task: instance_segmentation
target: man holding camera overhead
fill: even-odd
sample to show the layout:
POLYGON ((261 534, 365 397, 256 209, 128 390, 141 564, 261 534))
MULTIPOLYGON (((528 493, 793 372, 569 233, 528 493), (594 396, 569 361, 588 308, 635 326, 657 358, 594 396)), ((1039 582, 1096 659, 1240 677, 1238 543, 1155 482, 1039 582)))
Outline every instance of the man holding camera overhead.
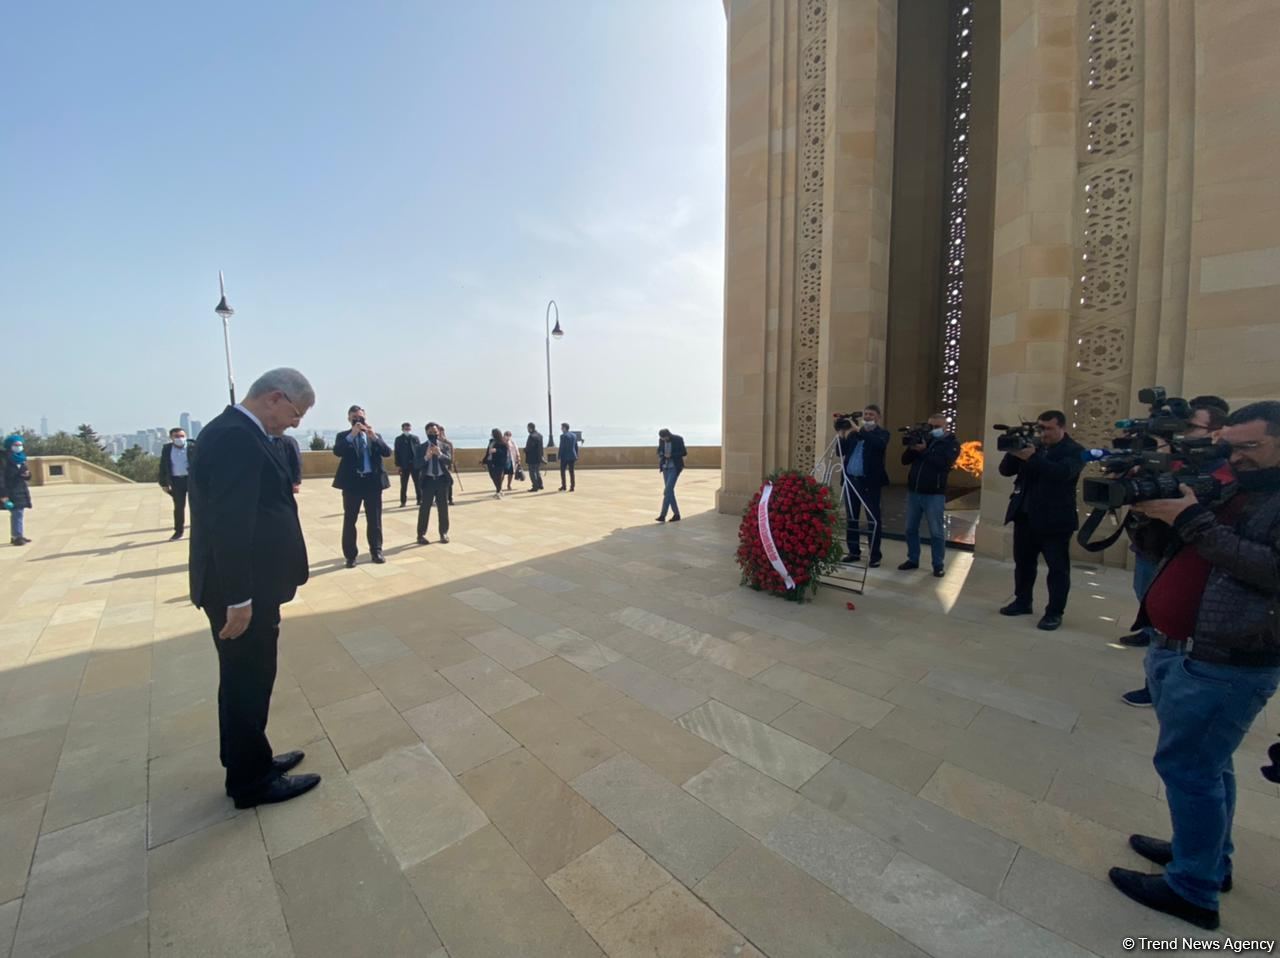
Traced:
POLYGON ((342 490, 344 511, 342 546, 347 568, 354 567, 358 552, 356 542, 356 521, 363 504, 365 513, 368 545, 373 563, 383 564, 381 517, 383 490, 391 486, 383 465, 383 456, 391 456, 391 450, 368 422, 363 407, 352 405, 348 414, 351 430, 336 437, 333 449, 334 455, 341 460, 333 482, 334 487, 342 490))
POLYGON ((1083 448, 1067 434, 1065 413, 1051 409, 1041 414, 1036 425, 1036 439, 1025 439, 1021 448, 1007 452, 999 466, 999 473, 1016 479, 1004 522, 1014 524, 1015 599, 999 611, 1006 616, 1030 615, 1033 611, 1033 590, 1037 576, 1039 556, 1043 555, 1046 561, 1049 602, 1037 628, 1051 632, 1061 626, 1070 587, 1069 543, 1073 533, 1078 529, 1077 485, 1083 466, 1083 448))
POLYGON ((1211 930, 1219 927, 1218 895, 1232 888, 1232 828, 1236 791, 1233 755, 1280 680, 1280 402, 1255 402, 1230 415, 1218 436, 1237 480, 1214 505, 1202 505, 1191 486, 1180 484, 1180 497, 1140 500, 1131 508, 1166 528, 1167 543, 1159 569, 1144 597, 1138 624, 1158 629, 1147 651, 1145 670, 1160 729, 1153 762, 1164 784, 1173 834, 1170 842, 1143 835, 1131 835, 1130 847, 1166 870, 1153 876, 1122 868, 1111 868, 1110 879, 1125 895, 1149 907, 1211 930))

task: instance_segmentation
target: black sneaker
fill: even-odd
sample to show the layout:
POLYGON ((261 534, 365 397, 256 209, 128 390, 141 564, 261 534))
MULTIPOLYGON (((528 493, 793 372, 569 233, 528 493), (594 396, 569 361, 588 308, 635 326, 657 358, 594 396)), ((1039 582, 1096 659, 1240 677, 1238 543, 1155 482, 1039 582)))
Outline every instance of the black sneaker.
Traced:
POLYGON ((1121 698, 1124 703, 1131 706, 1141 708, 1149 708, 1153 707, 1153 701, 1148 687, 1144 685, 1142 688, 1130 691, 1123 694, 1121 698))
POLYGON ((1062 626, 1063 618, 1061 614, 1046 613, 1037 624, 1038 629, 1044 631, 1055 631, 1062 626))
POLYGON ((932 573, 935 578, 943 578, 945 575, 945 569, 942 567, 934 568, 932 573))
POLYGON ((1139 630, 1139 631, 1120 637, 1118 643, 1124 646, 1138 648, 1150 645, 1150 634, 1145 630, 1139 630))
MULTIPOLYGON (((1129 845, 1139 855, 1160 866, 1167 866, 1172 860, 1173 856, 1171 842, 1139 834, 1132 834, 1129 839, 1129 845)), ((1221 892, 1230 892, 1233 887, 1233 880, 1231 875, 1227 875, 1224 879, 1221 886, 1221 892)))
POLYGON ((918 563, 909 560, 902 563, 898 566, 898 571, 907 571, 919 569, 918 563))
POLYGON ((999 609, 999 614, 1006 616, 1017 616, 1034 614, 1031 606, 1025 606, 1019 603, 1015 601, 999 609))
POLYGON ((1169 887, 1163 875, 1148 875, 1133 870, 1115 867, 1110 870, 1109 877, 1113 884, 1129 898, 1151 909, 1165 913, 1207 930, 1216 930, 1220 923, 1218 910, 1200 907, 1184 899, 1169 887))

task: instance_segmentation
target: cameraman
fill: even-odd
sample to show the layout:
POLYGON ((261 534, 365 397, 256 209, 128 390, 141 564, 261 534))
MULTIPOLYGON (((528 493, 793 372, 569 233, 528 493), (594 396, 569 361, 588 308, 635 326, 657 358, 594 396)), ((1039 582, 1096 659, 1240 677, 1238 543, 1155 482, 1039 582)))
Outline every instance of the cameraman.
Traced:
POLYGON ((1259 711, 1276 691, 1280 675, 1280 401, 1252 403, 1231 415, 1219 436, 1229 451, 1237 485, 1223 503, 1204 507, 1185 484, 1180 498, 1144 501, 1131 508, 1169 527, 1169 545, 1163 564, 1145 596, 1139 621, 1160 630, 1148 649, 1145 666, 1159 724, 1154 764, 1165 786, 1173 833, 1172 843, 1140 835, 1131 835, 1130 844, 1142 856, 1167 867, 1163 875, 1147 875, 1118 867, 1110 871, 1111 880, 1127 897, 1210 930, 1219 927, 1218 895, 1231 886, 1231 832, 1236 790, 1232 757, 1259 711))
POLYGON ((907 560, 898 567, 902 571, 918 569, 920 556, 919 524, 922 516, 927 519, 930 534, 933 575, 940 578, 944 576, 945 547, 944 516, 947 476, 960 455, 960 446, 943 414, 935 413, 926 421, 930 428, 924 441, 912 444, 904 450, 901 462, 911 467, 908 479, 908 503, 906 523, 907 560))
POLYGON ((1049 604, 1037 627, 1051 632, 1061 626, 1070 587, 1069 541, 1079 525, 1076 494, 1078 480, 1083 467, 1082 447, 1065 432, 1066 419, 1063 412, 1051 409, 1038 416, 1039 441, 1023 449, 1006 454, 999 467, 1000 475, 1017 477, 1004 523, 1014 523, 1015 600, 999 610, 1003 616, 1031 615, 1033 590, 1037 574, 1038 558, 1042 553, 1046 561, 1049 604))
POLYGON ((861 549, 859 520, 861 505, 865 502, 870 520, 874 523, 870 555, 870 568, 880 566, 882 533, 881 510, 881 490, 889 481, 885 466, 885 457, 891 434, 880 425, 881 411, 877 405, 868 404, 863 411, 860 427, 855 428, 849 419, 839 419, 835 425, 840 434, 840 449, 845 475, 859 495, 841 486, 847 519, 846 541, 848 551, 844 562, 856 562, 861 560, 861 549))

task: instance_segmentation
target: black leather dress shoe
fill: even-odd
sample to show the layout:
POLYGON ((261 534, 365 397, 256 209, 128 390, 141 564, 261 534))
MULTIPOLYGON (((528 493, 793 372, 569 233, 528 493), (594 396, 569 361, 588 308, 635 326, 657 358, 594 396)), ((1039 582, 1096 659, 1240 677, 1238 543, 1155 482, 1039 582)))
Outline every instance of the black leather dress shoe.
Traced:
POLYGON ((283 775, 299 765, 305 759, 305 752, 301 750, 294 750, 274 757, 272 761, 272 768, 275 773, 283 775))
POLYGON ((1108 872, 1112 883, 1128 897, 1145 906, 1181 919, 1207 930, 1216 930, 1220 923, 1218 911, 1197 906, 1183 898, 1169 887, 1163 875, 1148 875, 1132 870, 1115 867, 1108 872))
POLYGON ((1061 627, 1063 620, 1063 616, 1056 614, 1047 613, 1037 622, 1037 629, 1044 631, 1054 631, 1061 627))
POLYGON ((303 774, 299 775, 282 775, 273 779, 267 784, 249 792, 237 796, 234 800, 235 808, 245 809, 261 805, 281 803, 308 792, 320 783, 321 777, 316 774, 303 774))
POLYGON ((377 552, 372 555, 372 562, 376 564, 383 564, 387 561, 384 556, 381 552, 377 552))
MULTIPOLYGON (((1171 843, 1167 841, 1139 834, 1132 834, 1129 839, 1130 846, 1136 853, 1158 865, 1165 866, 1171 862, 1173 857, 1171 843)), ((1233 880, 1231 875, 1227 875, 1223 881, 1220 889, 1223 893, 1232 891, 1233 886, 1233 880)))
POLYGON ((356 563, 356 558, 349 558, 345 560, 345 567, 349 569, 354 567, 356 563))
POLYGON ((430 545, 429 541, 426 536, 421 535, 417 537, 417 543, 421 545, 430 545))
POLYGON ((666 517, 662 516, 655 517, 655 522, 664 523, 667 521, 666 517))
POLYGON ((907 571, 919 569, 918 563, 909 560, 902 563, 898 566, 898 571, 907 571))
POLYGON ((1022 605, 1015 601, 999 609, 1000 614, 1006 616, 1013 616, 1030 615, 1034 611, 1028 606, 1022 605))
POLYGON ((681 521, 681 516, 678 514, 676 514, 668 521, 673 522, 677 522, 681 521))

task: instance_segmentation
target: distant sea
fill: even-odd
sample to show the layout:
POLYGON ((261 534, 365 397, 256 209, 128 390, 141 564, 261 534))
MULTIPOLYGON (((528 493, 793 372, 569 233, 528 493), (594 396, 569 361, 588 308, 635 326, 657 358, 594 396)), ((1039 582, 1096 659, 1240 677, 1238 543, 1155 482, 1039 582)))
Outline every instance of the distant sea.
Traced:
MULTIPOLYGON (((601 447, 633 447, 656 446, 658 426, 648 429, 636 427, 591 425, 575 426, 574 431, 581 431, 585 445, 601 447)), ((674 422, 667 427, 682 436, 688 446, 718 446, 721 442, 721 425, 685 426, 674 422)), ((463 448, 481 448, 487 444, 492 427, 468 426, 448 427, 448 438, 456 445, 463 448)), ((339 430, 337 426, 327 429, 311 429, 305 427, 292 432, 304 448, 313 432, 319 432, 331 444, 339 430)), ((507 425, 500 428, 511 429, 518 443, 522 445, 528 428, 507 425)), ((398 428, 389 429, 381 422, 374 423, 389 443, 398 432, 398 428)), ((415 425, 415 432, 421 439, 422 431, 420 425, 415 425)), ((545 431, 545 424, 539 424, 539 429, 545 431)))

